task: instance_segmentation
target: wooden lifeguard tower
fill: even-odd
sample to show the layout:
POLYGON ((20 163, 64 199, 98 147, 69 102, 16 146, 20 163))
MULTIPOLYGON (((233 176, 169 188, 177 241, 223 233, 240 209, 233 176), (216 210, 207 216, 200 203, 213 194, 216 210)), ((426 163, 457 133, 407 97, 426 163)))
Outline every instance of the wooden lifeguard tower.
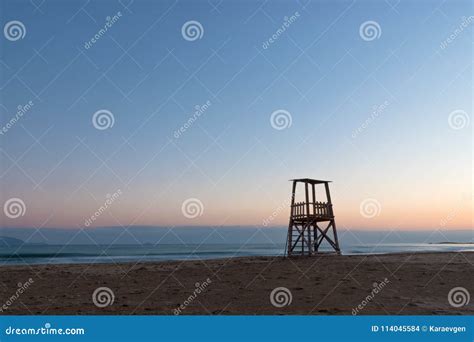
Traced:
POLYGON ((340 250, 337 236, 335 220, 329 189, 329 181, 318 180, 306 178, 292 180, 291 210, 290 214, 286 249, 288 257, 297 256, 312 256, 320 253, 321 244, 325 241, 334 249, 337 254, 340 254, 340 250), (300 202, 295 202, 295 197, 298 183, 304 184, 304 201, 300 202), (324 186, 326 201, 317 201, 316 194, 316 187, 324 186), (319 225, 326 225, 325 229, 319 226, 319 225))

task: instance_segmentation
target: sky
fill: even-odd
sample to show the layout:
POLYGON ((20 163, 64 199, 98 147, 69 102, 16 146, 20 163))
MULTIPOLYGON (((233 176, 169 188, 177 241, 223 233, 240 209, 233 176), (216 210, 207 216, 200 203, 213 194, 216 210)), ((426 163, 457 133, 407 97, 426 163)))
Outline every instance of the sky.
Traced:
POLYGON ((303 177, 329 180, 337 226, 347 229, 472 229, 473 57, 473 7, 471 1, 145 1, 21 1, 3 0, 0 6, 1 25, 4 29, 0 39, 0 125, 1 227, 35 227, 168 226, 287 225, 291 184, 288 179, 303 177))

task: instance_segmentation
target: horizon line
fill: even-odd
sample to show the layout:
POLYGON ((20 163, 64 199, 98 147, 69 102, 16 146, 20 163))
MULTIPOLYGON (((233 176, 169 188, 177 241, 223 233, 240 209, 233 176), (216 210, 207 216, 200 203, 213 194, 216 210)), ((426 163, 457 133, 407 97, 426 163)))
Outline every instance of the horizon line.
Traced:
MULTIPOLYGON (((288 229, 288 225, 275 225, 271 226, 253 225, 177 225, 173 226, 155 225, 134 225, 130 226, 108 226, 86 227, 42 227, 20 226, 0 227, 0 234, 2 229, 25 229, 46 230, 44 229, 53 230, 78 230, 85 229, 83 230, 104 229, 130 229, 139 228, 172 229, 179 228, 177 229, 188 228, 209 228, 218 229, 241 228, 246 229, 250 228, 271 229, 288 229)), ((418 227, 414 229, 399 227, 401 228, 395 228, 383 227, 377 228, 357 227, 351 228, 343 227, 339 227, 338 231, 369 231, 367 232, 376 231, 405 231, 409 232, 414 231, 443 231, 470 231, 474 233, 474 229, 465 227, 447 228, 440 228, 442 227, 434 228, 426 227, 420 228, 418 227)))

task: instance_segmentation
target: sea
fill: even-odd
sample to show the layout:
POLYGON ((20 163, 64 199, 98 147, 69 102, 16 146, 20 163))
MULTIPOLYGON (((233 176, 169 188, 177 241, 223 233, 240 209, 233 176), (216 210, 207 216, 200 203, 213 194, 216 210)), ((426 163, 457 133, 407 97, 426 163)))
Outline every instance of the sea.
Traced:
MULTIPOLYGON (((66 264, 159 262, 177 260, 196 260, 253 256, 283 256, 285 252, 286 228, 268 228, 264 230, 256 228, 236 228, 232 229, 206 228, 187 228, 172 230, 163 228, 150 230, 146 228, 122 231, 118 228, 109 231, 105 228, 96 230, 71 232, 71 230, 44 230, 33 238, 24 231, 24 236, 18 236, 18 230, 0 230, 0 265, 66 264)), ((474 252, 474 230, 448 231, 369 231, 345 230, 338 233, 342 254, 347 255, 428 252, 474 252)), ((331 251, 330 247, 325 244, 320 251, 331 251)))

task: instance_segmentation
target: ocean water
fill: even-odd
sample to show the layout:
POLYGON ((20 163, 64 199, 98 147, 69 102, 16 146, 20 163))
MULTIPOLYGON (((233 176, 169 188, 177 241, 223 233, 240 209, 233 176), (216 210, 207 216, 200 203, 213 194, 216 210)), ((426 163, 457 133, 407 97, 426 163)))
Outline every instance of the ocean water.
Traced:
MULTIPOLYGON (((17 264, 98 263, 140 262, 178 260, 193 260, 250 256, 280 256, 284 255, 287 227, 269 227, 264 229, 256 227, 227 227, 223 228, 201 227, 181 227, 172 229, 161 227, 135 227, 127 229, 112 227, 83 230, 43 228, 40 233, 35 229, 0 228, 0 265, 17 264)), ((342 253, 346 255, 421 252, 474 251, 474 230, 444 231, 386 231, 340 230, 338 235, 342 253)), ((327 245, 321 251, 330 251, 327 245)))
MULTIPOLYGON (((0 265, 15 264, 48 264, 71 263, 99 263, 142 262, 180 260, 193 260, 251 256, 283 256, 285 245, 265 244, 249 244, 245 245, 219 244, 184 245, 179 244, 169 244, 165 245, 115 245, 111 246, 83 245, 27 245, 12 247, 0 247, 0 265)), ((474 244, 394 243, 376 244, 342 246, 342 252, 346 255, 369 254, 402 253, 407 252, 431 252, 474 251, 474 244)), ((330 251, 329 247, 322 250, 330 251)))

